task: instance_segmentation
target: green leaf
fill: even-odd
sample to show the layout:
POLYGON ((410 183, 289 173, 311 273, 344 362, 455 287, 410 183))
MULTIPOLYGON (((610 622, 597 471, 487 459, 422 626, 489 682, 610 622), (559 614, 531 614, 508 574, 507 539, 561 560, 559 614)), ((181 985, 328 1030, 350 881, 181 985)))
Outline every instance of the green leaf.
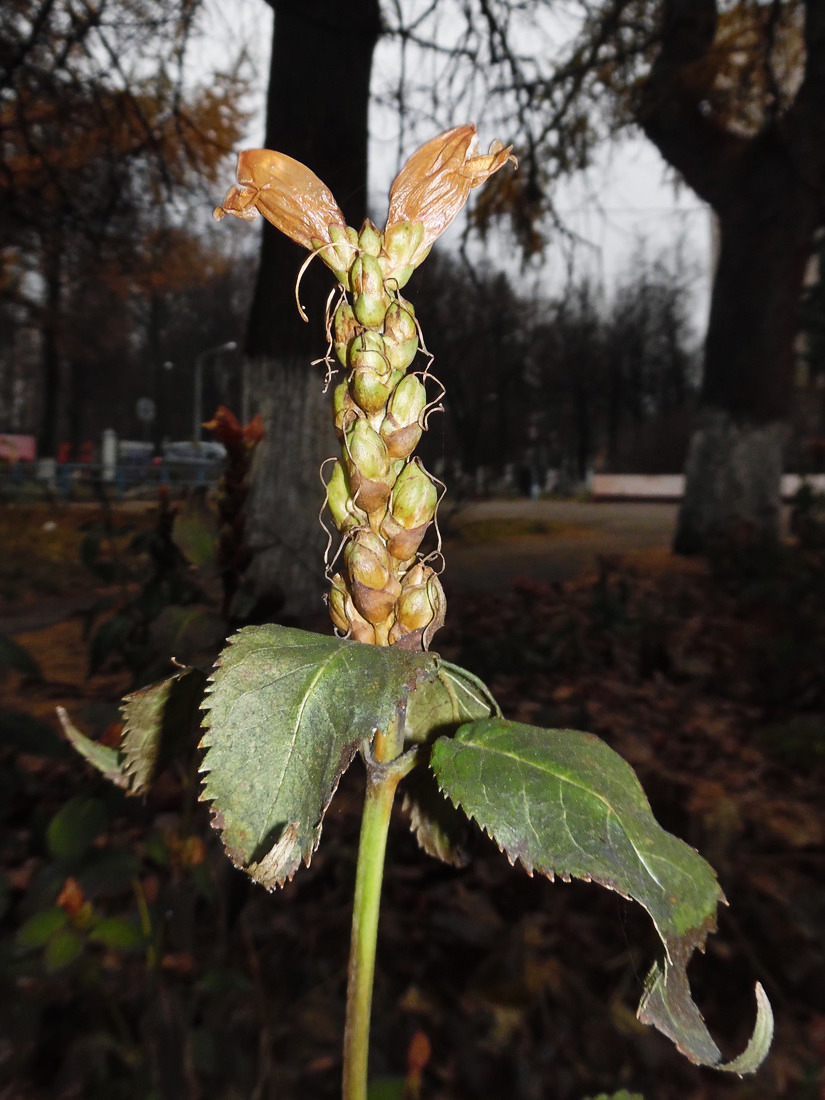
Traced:
POLYGON ((51 973, 65 968, 75 961, 83 951, 83 939, 76 932, 66 927, 49 939, 45 946, 44 953, 44 962, 47 971, 51 973))
POLYGON ((16 941, 19 947, 29 948, 42 947, 55 934, 66 926, 68 917, 62 908, 55 907, 36 912, 22 924, 16 934, 16 941))
POLYGON ((42 674, 38 664, 28 651, 5 634, 0 634, 0 668, 5 667, 32 679, 42 679, 42 674))
POLYGON ((202 797, 211 802, 214 820, 232 861, 270 890, 293 876, 302 860, 308 864, 318 844, 325 811, 360 742, 371 740, 377 728, 386 729, 402 714, 410 692, 420 680, 435 676, 436 659, 433 655, 367 645, 278 626, 247 627, 233 636, 217 662, 206 696, 203 747, 207 750, 202 770, 206 775, 202 797))
POLYGON ((205 677, 198 669, 189 668, 172 677, 136 691, 124 698, 122 710, 124 729, 121 743, 124 771, 128 778, 132 793, 139 793, 145 790, 155 778, 193 738, 200 721, 199 707, 204 693, 205 677))
POLYGON ((120 950, 136 950, 145 946, 145 938, 142 931, 138 925, 131 921, 118 918, 105 918, 98 922, 89 934, 89 940, 111 949, 120 950))
POLYGON ((56 708, 58 717, 66 737, 77 752, 99 771, 110 781, 123 788, 129 787, 129 778, 125 772, 125 759, 120 751, 90 739, 74 726, 64 708, 60 706, 56 708))
MULTIPOLYGON (((487 688, 480 680, 463 668, 438 659, 435 679, 419 685, 411 696, 407 709, 405 732, 407 739, 415 743, 430 743, 440 736, 452 736, 462 722, 500 715, 500 709, 487 688)), ((409 815, 411 828, 422 851, 453 866, 466 865, 469 833, 466 817, 441 795, 430 773, 417 767, 405 780, 402 807, 409 815)))
POLYGON ((216 515, 209 506, 204 492, 197 492, 189 496, 183 508, 175 517, 172 530, 172 539, 185 558, 192 564, 198 567, 210 567, 216 565, 219 528, 216 515))
POLYGON ((404 1078, 398 1077, 375 1078, 369 1082, 367 1093, 367 1100, 404 1100, 406 1093, 406 1082, 404 1078))
POLYGON ((406 739, 415 743, 429 743, 438 736, 453 733, 460 724, 477 719, 500 715, 501 711, 486 685, 471 673, 459 666, 437 659, 435 678, 419 686, 411 698, 407 709, 405 732, 406 739))
POLYGON ((74 861, 80 859, 89 849, 105 823, 105 813, 103 805, 99 800, 80 795, 69 800, 52 819, 47 830, 47 841, 51 854, 57 859, 74 861))
POLYGON ((725 1066, 690 995, 686 967, 694 948, 703 947, 707 934, 715 928, 716 907, 724 898, 712 869, 691 847, 662 829, 655 820, 638 779, 629 765, 598 738, 578 731, 541 729, 491 718, 462 726, 453 738, 440 738, 433 747, 431 764, 441 789, 488 833, 513 862, 520 861, 531 875, 536 870, 550 877, 590 879, 640 903, 649 913, 665 946, 664 969, 653 968, 639 1011, 639 1018, 666 1033, 692 1061, 737 1073, 753 1072, 767 1053, 772 1033, 770 1006, 757 986, 757 1026, 744 1056, 725 1066))

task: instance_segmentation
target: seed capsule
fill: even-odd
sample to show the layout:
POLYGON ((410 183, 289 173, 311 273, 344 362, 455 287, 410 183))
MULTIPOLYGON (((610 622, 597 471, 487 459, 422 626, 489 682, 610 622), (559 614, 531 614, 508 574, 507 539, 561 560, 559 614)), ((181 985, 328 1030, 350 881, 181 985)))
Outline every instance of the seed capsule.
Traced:
POLYGON ((381 252, 383 243, 383 236, 369 219, 366 219, 358 236, 358 246, 361 251, 374 258, 378 258, 381 252))
POLYGON ((416 327, 414 310, 409 302, 392 301, 388 308, 384 320, 384 338, 386 346, 386 354, 393 369, 406 371, 413 361, 418 350, 418 332, 416 327))
POLYGON ((380 435, 386 444, 390 457, 405 458, 412 454, 422 435, 422 429, 419 422, 427 401, 425 387, 415 375, 407 375, 399 383, 393 392, 388 404, 387 413, 380 426, 380 435))
POLYGON ((328 603, 331 619, 337 628, 359 642, 370 644, 376 644, 375 632, 373 627, 356 609, 344 578, 337 573, 332 577, 328 603))
POLYGON ((336 459, 327 489, 327 505, 337 529, 342 532, 365 525, 368 520, 367 514, 353 502, 343 466, 336 459))
POLYGON ((344 557, 348 572, 353 602, 357 610, 373 625, 381 624, 388 618, 401 591, 401 585, 393 575, 391 559, 381 538, 371 530, 362 528, 354 533, 344 550, 344 557))
POLYGON ((349 632, 350 624, 347 612, 347 604, 352 602, 344 580, 337 572, 331 579, 328 600, 330 616, 335 627, 345 633, 349 632))
POLYGON ((415 461, 405 467, 395 482, 388 511, 381 525, 381 533, 387 541, 387 547, 391 555, 400 561, 407 561, 415 554, 433 517, 437 502, 437 489, 423 468, 415 461))
MULTIPOLYGON (((334 247, 327 247, 320 249, 320 254, 325 263, 336 275, 345 288, 350 289, 350 277, 349 272, 356 254, 358 239, 356 232, 352 227, 332 224, 329 228, 329 237, 334 247)), ((324 242, 319 241, 317 246, 324 242)))
POLYGON ((349 348, 349 366, 354 369, 367 367, 379 373, 388 373, 391 369, 386 352, 386 346, 383 337, 378 333, 368 329, 359 333, 352 341, 349 348))
POLYGON ((359 322, 366 327, 376 329, 381 326, 389 303, 389 298, 384 288, 383 275, 377 259, 367 254, 362 254, 356 259, 351 270, 351 281, 354 298, 353 302, 355 315, 359 322))
POLYGON ((350 392, 357 405, 370 417, 385 408, 389 397, 401 376, 390 369, 383 338, 378 333, 366 329, 351 342, 349 359, 353 372, 350 379, 350 392))
POLYGON ((385 278, 392 281, 398 290, 406 284, 415 268, 425 257, 425 253, 413 263, 414 255, 423 238, 425 226, 420 222, 397 222, 386 229, 384 239, 384 254, 381 258, 385 278))
POLYGON ((407 573, 402 584, 402 590, 395 607, 395 621, 389 636, 390 643, 409 649, 428 648, 430 640, 443 623, 446 609, 446 600, 438 577, 430 567, 419 563, 407 573))
POLYGON ((335 311, 333 322, 333 340, 336 356, 344 367, 349 366, 349 345, 360 329, 351 305, 347 302, 342 302, 335 311))
POLYGON ((343 382, 336 386, 333 392, 333 406, 336 435, 342 441, 346 432, 360 416, 358 408, 349 391, 349 386, 347 382, 343 382))
POLYGON ((354 370, 350 380, 350 391, 353 399, 360 409, 369 416, 373 416, 385 408, 392 391, 400 376, 399 372, 387 372, 382 375, 368 368, 354 370))
POLYGON ((382 507, 386 502, 395 479, 385 444, 365 419, 360 418, 345 435, 345 453, 344 458, 347 476, 353 498, 356 504, 370 513, 382 507))
POLYGON ((436 486, 418 461, 413 461, 406 466, 399 476, 393 490, 390 511, 397 520, 409 529, 431 521, 435 511, 438 494, 436 486))

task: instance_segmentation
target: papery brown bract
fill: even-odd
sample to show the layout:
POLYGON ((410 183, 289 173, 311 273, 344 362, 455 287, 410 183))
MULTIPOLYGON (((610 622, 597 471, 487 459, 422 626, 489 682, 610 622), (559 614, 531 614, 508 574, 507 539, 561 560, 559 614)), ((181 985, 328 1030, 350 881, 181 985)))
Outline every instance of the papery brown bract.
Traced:
POLYGON ((214 216, 218 221, 228 214, 251 220, 261 214, 290 239, 310 250, 321 244, 331 244, 330 227, 336 226, 346 229, 345 219, 330 190, 312 171, 300 162, 284 154, 268 150, 249 150, 239 154, 237 172, 238 184, 229 190, 222 206, 215 208, 214 216))
POLYGON ((465 125, 445 132, 428 142, 413 153, 396 178, 391 188, 387 230, 399 223, 423 223, 424 235, 406 262, 413 267, 422 260, 433 243, 453 221, 465 204, 471 190, 478 187, 509 161, 518 164, 510 146, 506 147, 496 141, 492 143, 488 154, 479 154, 477 132, 474 125, 465 125))

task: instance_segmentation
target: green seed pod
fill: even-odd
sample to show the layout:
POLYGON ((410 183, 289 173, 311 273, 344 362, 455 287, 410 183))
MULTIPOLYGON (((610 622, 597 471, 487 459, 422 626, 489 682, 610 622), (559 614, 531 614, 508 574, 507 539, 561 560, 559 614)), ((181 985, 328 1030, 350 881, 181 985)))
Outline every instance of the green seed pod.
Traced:
POLYGON ((353 528, 363 526, 368 522, 366 513, 353 502, 343 466, 337 459, 333 466, 333 471, 327 486, 327 505, 338 530, 344 532, 353 528))
POLYGON ((389 459, 385 445, 378 434, 373 430, 365 419, 361 418, 355 422, 346 434, 346 453, 347 465, 360 473, 362 477, 373 479, 385 476, 389 468, 389 459))
POLYGON ((391 496, 389 508, 382 522, 380 530, 387 542, 387 547, 391 555, 401 561, 407 561, 415 554, 433 517, 437 503, 437 489, 424 469, 415 461, 405 467, 396 481, 391 496))
POLYGON ((333 242, 334 248, 325 247, 320 251, 320 255, 327 265, 336 275, 345 288, 350 289, 350 279, 349 272, 357 252, 358 237, 356 231, 351 227, 342 227, 334 224, 329 227, 330 240, 333 242))
POLYGON ((337 573, 332 576, 328 602, 330 616, 335 627, 345 633, 349 633, 350 625, 347 610, 347 605, 351 600, 344 579, 337 573))
POLYGON ((386 352, 386 347, 383 337, 378 333, 368 329, 355 336, 350 345, 349 352, 349 364, 351 368, 367 367, 381 374, 387 374, 391 369, 386 352))
POLYGON ((374 258, 378 258, 381 252, 383 241, 383 236, 369 219, 366 219, 358 236, 358 246, 361 251, 374 258))
POLYGON ((389 298, 384 288, 383 275, 377 259, 364 253, 356 259, 351 270, 351 282, 354 299, 353 303, 355 315, 359 322, 366 327, 376 329, 381 326, 389 303, 389 298))
POLYGON ((402 584, 402 590, 395 607, 395 622, 389 634, 389 643, 410 649, 427 649, 433 636, 443 623, 446 609, 446 600, 438 577, 430 567, 419 563, 407 573, 402 584))
POLYGON ((413 271, 428 253, 429 249, 418 257, 415 254, 424 236, 424 225, 420 222, 399 222, 388 228, 384 237, 384 254, 381 258, 385 278, 393 283, 396 289, 403 287, 409 279, 413 271))
POLYGON ((404 371, 412 364, 418 350, 418 334, 415 322, 415 315, 412 305, 406 302, 392 301, 387 310, 384 322, 384 338, 386 346, 386 354, 393 369, 404 371))
POLYGON ((353 602, 357 610, 373 625, 381 624, 388 618, 401 591, 400 583, 392 573, 392 562, 382 539, 371 530, 362 528, 354 533, 344 550, 344 557, 348 572, 353 602))
POLYGON ((395 479, 386 446, 381 438, 370 426, 366 419, 361 418, 346 432, 344 458, 348 480, 355 503, 368 512, 374 512, 385 504, 395 479))
POLYGON ((355 403, 370 417, 379 412, 386 406, 394 385, 398 378, 397 372, 380 375, 373 370, 366 368, 353 371, 350 381, 350 392, 355 403))
POLYGON ((346 381, 338 384, 333 391, 333 406, 336 435, 342 441, 346 432, 360 416, 359 410, 349 391, 349 386, 346 381))
POLYGON ((423 467, 416 460, 406 466, 397 479, 392 493, 390 510, 396 520, 409 529, 431 521, 435 512, 438 496, 437 488, 423 467))
POLYGON ((390 456, 394 458, 406 458, 414 451, 422 435, 422 430, 419 421, 427 402, 425 387, 415 375, 407 375, 399 383, 393 392, 388 405, 387 413, 380 426, 380 435, 385 442, 390 456))
POLYGON ((347 367, 349 363, 348 355, 350 343, 356 335, 360 327, 355 317, 354 311, 348 302, 342 302, 335 311, 333 322, 333 339, 336 355, 343 366, 347 367))

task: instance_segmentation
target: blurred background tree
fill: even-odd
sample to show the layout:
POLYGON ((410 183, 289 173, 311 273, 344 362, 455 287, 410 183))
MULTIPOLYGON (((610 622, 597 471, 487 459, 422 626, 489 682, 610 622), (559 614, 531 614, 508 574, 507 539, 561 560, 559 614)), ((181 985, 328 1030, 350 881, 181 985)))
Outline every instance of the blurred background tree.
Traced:
POLYGON ((198 4, 186 0, 173 4, 144 0, 119 0, 103 5, 75 5, 59 0, 20 0, 5 13, 0 56, 0 233, 3 243, 3 298, 18 319, 18 339, 38 361, 41 373, 38 442, 40 454, 56 454, 60 441, 79 437, 89 426, 79 420, 84 396, 99 396, 97 375, 121 368, 147 335, 140 330, 136 300, 148 293, 164 293, 180 285, 180 266, 189 255, 195 281, 204 281, 203 244, 198 258, 180 248, 181 226, 194 209, 207 210, 205 188, 225 172, 227 153, 237 144, 245 119, 238 65, 200 85, 186 80, 184 57, 197 28, 198 4), (147 283, 146 248, 152 237, 166 240, 147 283))

